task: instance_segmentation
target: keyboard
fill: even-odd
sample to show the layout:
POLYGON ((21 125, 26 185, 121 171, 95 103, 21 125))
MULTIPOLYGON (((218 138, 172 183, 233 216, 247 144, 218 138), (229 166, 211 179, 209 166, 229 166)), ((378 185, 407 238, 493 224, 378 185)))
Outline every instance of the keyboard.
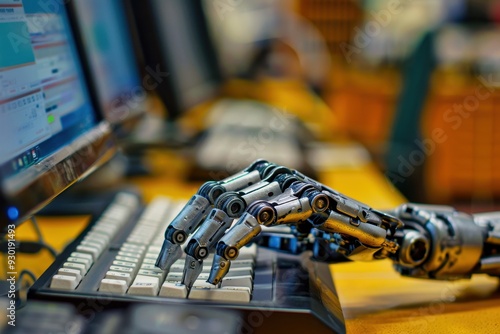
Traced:
POLYGON ((238 100, 225 98, 219 101, 212 106, 206 120, 206 129, 194 147, 193 165, 190 171, 190 177, 198 180, 214 179, 214 174, 222 178, 245 168, 258 158, 272 161, 277 164, 301 171, 314 179, 318 172, 303 158, 308 152, 307 146, 313 140, 313 136, 299 120, 284 111, 267 104, 252 100, 238 100))
POLYGON ((28 293, 29 299, 71 302, 77 306, 78 311, 84 313, 90 308, 99 310, 128 307, 132 303, 149 303, 167 305, 188 305, 192 308, 212 308, 236 311, 242 318, 241 325, 264 331, 272 328, 280 331, 288 328, 295 332, 298 328, 313 329, 317 332, 345 332, 343 316, 328 265, 311 261, 307 257, 280 253, 254 245, 242 248, 238 259, 233 262, 230 271, 217 287, 206 282, 212 261, 210 257, 205 260, 203 270, 189 293, 181 282, 184 265, 184 257, 177 261, 167 273, 154 266, 163 241, 165 229, 186 203, 159 196, 144 207, 137 193, 119 192, 103 212, 93 219, 89 225, 57 258, 51 266, 35 283, 28 293))

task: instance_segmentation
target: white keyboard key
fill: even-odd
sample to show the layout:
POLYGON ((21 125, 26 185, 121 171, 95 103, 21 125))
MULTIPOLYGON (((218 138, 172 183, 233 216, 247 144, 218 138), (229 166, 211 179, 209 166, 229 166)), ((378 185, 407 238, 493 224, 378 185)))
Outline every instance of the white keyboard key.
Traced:
POLYGON ((149 259, 145 258, 143 261, 144 264, 153 264, 153 266, 156 262, 156 259, 149 259))
POLYGON ((112 235, 114 235, 116 231, 120 226, 120 225, 114 222, 101 222, 97 224, 94 226, 100 229, 98 230, 102 230, 107 232, 111 232, 112 235))
POLYGON ((187 294, 187 289, 185 285, 183 284, 178 283, 164 282, 162 285, 159 295, 160 296, 164 297, 177 298, 186 298, 187 294))
POLYGON ((100 238, 96 235, 87 234, 84 238, 80 244, 84 245, 85 244, 89 243, 93 245, 94 246, 98 245, 102 248, 105 248, 107 244, 107 242, 104 238, 100 238))
POLYGON ((107 217, 101 216, 103 217, 100 217, 98 221, 97 221, 95 225, 113 224, 119 226, 123 223, 117 220, 110 217, 105 216, 107 217))
MULTIPOLYGON (((141 238, 139 237, 145 237, 145 238, 153 236, 155 234, 154 231, 148 230, 148 228, 152 228, 152 226, 140 226, 139 230, 138 228, 129 235, 141 238)), ((156 227, 155 225, 154 227, 156 227)))
POLYGON ((172 279, 174 280, 165 279, 165 283, 166 282, 174 284, 180 284, 182 283, 181 279, 172 279))
POLYGON ((155 296, 158 294, 159 284, 159 279, 155 277, 141 275, 137 275, 133 283, 128 290, 128 294, 137 295, 155 296))
POLYGON ((104 240, 98 239, 90 239, 85 238, 80 244, 80 246, 84 246, 91 247, 97 249, 99 255, 100 254, 101 254, 104 249, 106 248, 106 242, 105 244, 104 240))
POLYGON ((169 210, 171 207, 170 202, 171 201, 166 198, 158 197, 160 198, 155 198, 148 206, 144 213, 143 212, 142 218, 152 220, 161 220, 169 210))
POLYGON ((158 295, 158 284, 154 282, 134 282, 131 286, 128 291, 128 294, 133 295, 154 296, 158 295))
POLYGON ((52 278, 51 282, 50 287, 56 289, 73 290, 78 286, 79 282, 75 276, 70 276, 55 274, 52 278))
POLYGON ((158 226, 160 223, 159 219, 158 221, 158 216, 153 219, 146 217, 145 218, 143 214, 138 220, 136 224, 135 230, 137 230, 141 227, 146 226, 158 226))
POLYGON ((118 255, 118 256, 115 257, 115 260, 123 261, 132 263, 136 263, 140 260, 137 258, 131 257, 127 257, 118 255))
POLYGON ((94 232, 90 231, 87 235, 86 238, 88 238, 94 240, 100 240, 106 244, 106 245, 109 244, 110 238, 109 236, 98 232, 94 232))
POLYGON ((118 254, 119 256, 130 257, 139 259, 141 256, 141 255, 137 253, 129 252, 119 251, 118 254))
MULTIPOLYGON (((160 247, 162 245, 164 241, 164 237, 161 235, 162 236, 158 236, 152 241, 152 245, 160 247)), ((165 228, 167 227, 160 227, 159 231, 167 229, 165 228)))
POLYGON ((224 278, 221 283, 221 287, 245 287, 251 290, 253 286, 252 276, 241 276, 243 277, 238 277, 230 278, 232 277, 226 278, 224 278))
POLYGON ((81 264, 85 266, 85 272, 87 272, 90 268, 91 264, 92 264, 90 260, 82 258, 72 257, 68 257, 67 260, 67 262, 77 263, 81 264))
POLYGON ((128 237, 127 241, 130 240, 130 242, 131 242, 137 243, 145 245, 149 244, 152 238, 152 235, 140 234, 139 234, 135 233, 137 234, 132 234, 128 237))
POLYGON ((237 268, 233 270, 231 267, 226 276, 226 277, 243 276, 252 276, 253 272, 253 269, 237 268))
POLYGON ((130 211, 134 211, 138 206, 140 202, 138 198, 135 195, 123 192, 124 193, 118 193, 114 200, 112 201, 114 202, 125 207, 130 211))
POLYGON ((73 269, 67 268, 60 268, 59 267, 58 272, 59 275, 72 276, 76 277, 76 278, 78 282, 81 281, 82 277, 80 270, 73 269))
POLYGON ((149 252, 145 254, 144 258, 151 259, 157 259, 159 254, 159 252, 157 253, 153 253, 149 252))
POLYGON ((134 268, 129 267, 125 267, 112 265, 109 269, 110 269, 110 271, 124 272, 125 273, 133 274, 135 270, 134 269, 134 268))
POLYGON ((122 280, 126 282, 127 286, 129 286, 132 281, 132 275, 129 273, 114 271, 108 271, 106 274, 105 278, 108 279, 118 280, 122 280))
POLYGON ((216 300, 214 299, 213 298, 214 294, 212 292, 220 289, 216 288, 215 289, 209 288, 205 288, 199 287, 201 288, 195 287, 193 286, 190 291, 188 298, 191 299, 212 300, 216 300))
POLYGON ((104 243, 104 245, 108 245, 110 240, 109 236, 105 235, 95 232, 89 232, 86 237, 85 240, 91 240, 91 241, 104 243))
POLYGON ((121 247, 130 248, 141 250, 145 250, 146 248, 146 246, 141 245, 137 245, 125 242, 123 242, 121 247))
POLYGON ((86 245, 78 245, 76 249, 78 252, 90 254, 93 257, 94 261, 98 258, 101 252, 100 251, 97 247, 94 247, 86 245))
POLYGON ((113 236, 113 231, 110 231, 108 227, 100 226, 96 225, 92 227, 91 232, 102 235, 105 235, 111 239, 113 236))
POLYGON ((91 254, 78 252, 72 252, 70 256, 72 257, 83 258, 88 259, 92 264, 93 262, 93 256, 91 254))
MULTIPOLYGON (((137 230, 131 233, 136 236, 141 237, 139 236, 154 238, 152 237, 156 237, 157 234, 155 233, 157 228, 158 228, 158 224, 154 224, 148 223, 147 224, 139 225, 137 230)), ((150 244, 147 245, 150 246, 150 244)))
POLYGON ((101 282, 99 289, 99 291, 103 292, 107 292, 121 294, 125 294, 128 286, 126 282, 127 281, 121 280, 104 278, 101 282))
POLYGON ((143 250, 136 249, 127 247, 121 247, 120 250, 121 251, 129 253, 132 253, 137 255, 142 258, 143 250))
POLYGON ((229 301, 242 302, 250 302, 251 293, 251 289, 247 287, 246 287, 226 286, 228 287, 223 287, 216 290, 221 291, 221 300, 229 301))
POLYGON ((214 289, 218 287, 209 283, 204 280, 199 280, 199 279, 194 282, 193 287, 198 288, 209 288, 214 289))
POLYGON ((128 237, 127 240, 128 243, 133 243, 139 245, 146 245, 148 242, 148 240, 142 238, 136 237, 128 237))
POLYGON ((155 246, 149 246, 148 249, 148 253, 154 253, 159 254, 160 250, 161 252, 161 247, 155 246))
POLYGON ((169 272, 166 279, 168 281, 178 281, 182 280, 183 273, 181 272, 169 272))
POLYGON ((83 264, 71 262, 66 262, 63 264, 63 268, 68 268, 72 269, 79 270, 81 275, 84 276, 86 273, 85 267, 83 264))
POLYGON ((238 259, 231 262, 231 268, 236 267, 253 267, 255 262, 253 259, 238 259))
POLYGON ((159 268, 154 265, 148 264, 142 264, 142 267, 141 265, 140 269, 145 270, 149 270, 154 271, 160 273, 166 273, 161 269, 159 268))
POLYGON ((158 278, 161 282, 163 280, 164 276, 163 272, 156 272, 158 271, 140 269, 138 272, 138 275, 150 276, 158 278))
POLYGON ((198 288, 194 287, 191 289, 188 299, 196 299, 216 301, 237 302, 250 302, 250 290, 245 288, 234 287, 216 288, 215 289, 209 288, 198 288))
POLYGON ((145 250, 147 248, 143 245, 137 245, 125 242, 126 243, 123 243, 121 248, 124 248, 133 249, 137 251, 141 251, 141 252, 145 250))
POLYGON ((183 272, 184 268, 184 264, 179 264, 175 263, 170 267, 169 272, 183 272))
POLYGON ((113 205, 113 206, 107 209, 103 214, 104 217, 108 217, 113 219, 113 220, 121 222, 125 222, 130 214, 130 212, 128 208, 118 205, 113 205))
POLYGON ((112 264, 115 266, 127 267, 132 268, 135 270, 137 266, 135 263, 128 262, 122 261, 114 260, 112 264))

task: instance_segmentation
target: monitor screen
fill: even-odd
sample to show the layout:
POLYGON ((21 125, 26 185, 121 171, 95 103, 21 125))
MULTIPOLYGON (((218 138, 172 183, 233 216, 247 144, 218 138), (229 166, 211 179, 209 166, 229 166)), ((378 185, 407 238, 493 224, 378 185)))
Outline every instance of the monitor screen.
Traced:
POLYGON ((82 176, 86 175, 96 164, 113 153, 113 143, 109 136, 109 126, 99 120, 89 97, 64 6, 59 1, 51 2, 32 0, 0 0, 0 139, 0 183, 1 187, 0 206, 0 232, 9 224, 20 222, 82 176))
POLYGON ((123 0, 75 0, 70 2, 74 7, 75 18, 86 58, 88 62, 92 84, 95 88, 101 110, 110 122, 117 123, 130 118, 144 111, 145 93, 142 87, 130 31, 127 20, 123 0))
POLYGON ((131 0, 139 32, 143 45, 146 61, 151 69, 167 73, 169 75, 158 86, 159 95, 163 98, 170 114, 176 116, 192 107, 213 97, 217 94, 222 79, 216 56, 215 49, 209 34, 202 4, 200 0, 172 0, 168 1, 158 0, 131 0))

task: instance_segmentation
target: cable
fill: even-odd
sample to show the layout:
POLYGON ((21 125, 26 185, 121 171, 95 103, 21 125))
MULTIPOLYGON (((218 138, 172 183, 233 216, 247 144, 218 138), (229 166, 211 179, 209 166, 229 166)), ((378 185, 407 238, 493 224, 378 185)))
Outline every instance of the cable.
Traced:
MULTIPOLYGON (((38 240, 36 241, 22 241, 16 240, 15 245, 16 253, 31 254, 37 254, 43 249, 47 250, 54 259, 57 257, 57 251, 52 247, 49 244, 45 243, 44 239, 38 224, 35 217, 32 217, 30 220, 35 230, 38 240)), ((9 249, 9 240, 2 240, 0 243, 0 254, 7 254, 9 249)), ((6 260, 5 256, 2 256, 1 259, 0 269, 4 272, 8 272, 6 265, 6 260)))
POLYGON ((35 216, 31 216, 31 218, 30 220, 33 226, 38 237, 38 239, 40 243, 44 243, 44 239, 38 224, 35 216))
POLYGON ((51 255, 55 258, 57 257, 57 253, 54 248, 53 248, 45 242, 42 234, 35 216, 32 216, 30 220, 33 226, 38 237, 38 241, 40 245, 41 246, 47 250, 48 250, 51 255))
POLYGON ((57 252, 54 248, 49 245, 45 243, 41 244, 40 245, 48 251, 54 258, 54 260, 57 256, 57 252))
POLYGON ((19 304, 17 307, 18 309, 24 307, 26 303, 27 299, 27 291, 36 280, 37 279, 34 273, 28 270, 22 270, 19 275, 17 280, 16 289, 18 292, 18 300, 19 304), (23 280, 24 276, 29 276, 32 281, 31 285, 28 281, 27 284, 23 285, 23 280))
MULTIPOLYGON (((37 278, 36 277, 34 273, 28 270, 24 269, 24 271, 23 269, 19 275, 18 279, 19 285, 21 285, 23 277, 27 275, 35 282, 37 278)), ((21 287, 18 288, 21 289, 21 287)))

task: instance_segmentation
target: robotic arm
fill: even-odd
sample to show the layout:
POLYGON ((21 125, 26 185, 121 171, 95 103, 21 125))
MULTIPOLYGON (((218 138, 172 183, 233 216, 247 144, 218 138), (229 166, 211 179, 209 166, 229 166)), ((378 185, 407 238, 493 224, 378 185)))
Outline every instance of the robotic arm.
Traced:
POLYGON ((293 236, 283 235, 280 243, 273 242, 272 247, 295 253, 312 250, 315 258, 321 261, 330 261, 339 253, 352 260, 368 261, 387 258, 392 260, 397 271, 406 276, 450 280, 470 277, 473 273, 485 273, 496 276, 500 274, 500 213, 482 214, 473 216, 455 211, 452 207, 411 204, 405 204, 390 212, 381 212, 331 189, 293 170, 261 160, 255 162, 243 171, 225 180, 206 182, 166 229, 164 244, 155 265, 166 271, 182 254, 182 246, 194 232, 185 247, 186 259, 182 283, 190 290, 203 267, 203 262, 211 251, 215 253, 208 283, 218 284, 226 274, 241 248, 255 240, 267 246, 265 237, 257 238, 263 229, 262 226, 271 227, 286 225, 291 227, 293 236))

